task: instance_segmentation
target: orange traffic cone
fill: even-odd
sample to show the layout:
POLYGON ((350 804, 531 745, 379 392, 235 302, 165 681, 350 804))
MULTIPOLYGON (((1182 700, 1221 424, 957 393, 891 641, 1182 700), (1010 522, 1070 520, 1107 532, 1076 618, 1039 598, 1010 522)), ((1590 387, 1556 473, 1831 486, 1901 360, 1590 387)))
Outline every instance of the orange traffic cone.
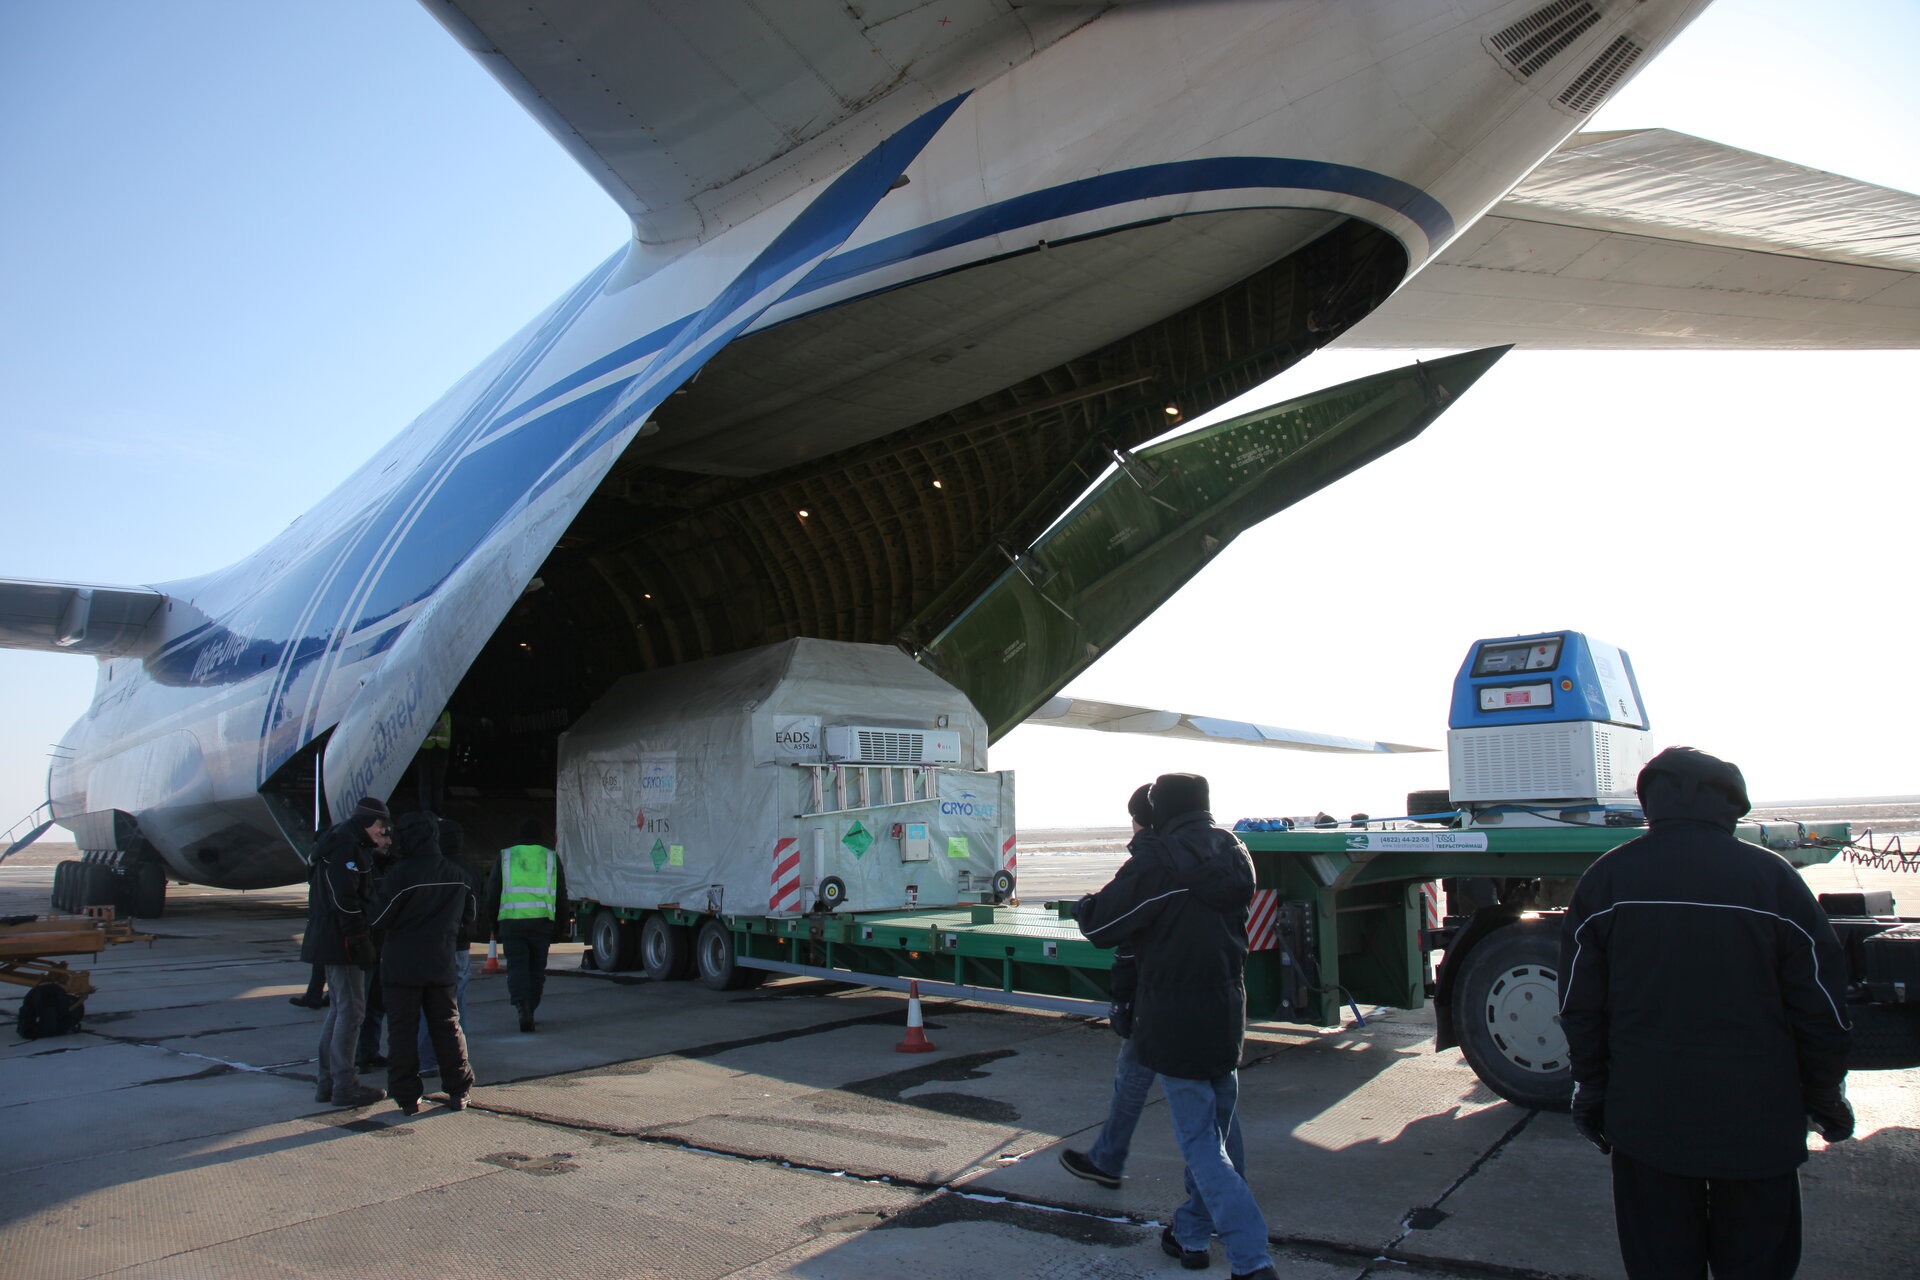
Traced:
POLYGON ((497 941, 490 939, 488 943, 488 951, 487 958, 480 971, 484 975, 496 975, 504 972, 505 970, 497 955, 497 941))
POLYGON ((918 995, 917 981, 910 981, 909 990, 906 1031, 902 1042, 896 1046, 896 1053, 920 1053, 936 1051, 936 1046, 928 1040, 924 1032, 921 1004, 918 995))

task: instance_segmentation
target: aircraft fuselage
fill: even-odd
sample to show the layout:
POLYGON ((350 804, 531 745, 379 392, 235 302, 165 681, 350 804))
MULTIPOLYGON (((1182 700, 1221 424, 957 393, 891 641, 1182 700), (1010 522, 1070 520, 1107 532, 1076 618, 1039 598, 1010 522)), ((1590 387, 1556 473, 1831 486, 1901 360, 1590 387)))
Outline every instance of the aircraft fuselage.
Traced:
POLYGON ((56 814, 125 809, 178 878, 238 889, 302 878, 301 838, 327 813, 394 790, 433 721, 617 461, 706 478, 757 480, 863 445, 1135 333, 1358 221, 1392 238, 1411 275, 1588 118, 1565 98, 1629 37, 1641 50, 1614 78, 1649 61, 1706 0, 1411 4, 1394 0, 1120 5, 952 103, 880 101, 898 145, 883 155, 811 150, 815 171, 801 191, 701 241, 622 247, 267 546, 221 572, 160 585, 170 600, 140 649, 102 662, 94 703, 69 734, 49 779, 56 814), (772 357, 723 385, 693 388, 705 420, 676 419, 669 399, 740 338, 772 357), (1547 7, 1593 12, 1557 49, 1519 28, 1547 7), (834 185, 853 160, 871 172, 834 185), (915 313, 916 300, 938 298, 938 315, 915 313), (300 791, 316 771, 324 801, 300 791), (798 344, 832 343, 827 360, 798 344))

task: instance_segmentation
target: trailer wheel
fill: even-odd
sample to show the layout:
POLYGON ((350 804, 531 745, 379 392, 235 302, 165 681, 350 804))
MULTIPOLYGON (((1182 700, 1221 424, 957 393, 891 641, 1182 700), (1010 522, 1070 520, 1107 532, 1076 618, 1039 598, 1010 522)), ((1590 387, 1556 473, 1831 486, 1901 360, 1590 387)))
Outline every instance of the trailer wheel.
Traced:
POLYGON ((818 893, 819 908, 830 913, 845 902, 847 892, 843 881, 839 877, 829 876, 820 882, 818 893))
POLYGON ((1464 1057, 1484 1084, 1511 1103, 1532 1109, 1566 1111, 1570 1106, 1572 1082, 1566 1039, 1559 1020, 1558 933, 1547 921, 1522 921, 1485 936, 1471 952, 1452 999, 1455 1034, 1464 1057))
POLYGON ((1012 897, 1015 886, 1015 879, 1010 871, 1003 869, 994 873, 991 879, 991 890, 995 903, 1004 903, 1012 897))
POLYGON ((1853 1025, 1851 1049, 1847 1063, 1849 1070, 1905 1069, 1920 1066, 1920 1007, 1908 1005, 1849 1005, 1846 1011, 1853 1025))
POLYGON ((699 929, 694 950, 699 976, 703 984, 716 991, 734 991, 756 986, 764 979, 764 971, 745 968, 737 963, 732 932, 718 919, 709 919, 699 929))
POLYGON ((690 977, 693 966, 693 959, 689 928, 671 924, 662 914, 649 914, 640 926, 639 941, 639 963, 646 977, 654 981, 676 981, 690 977))
POLYGON ((638 959, 637 931, 632 921, 620 918, 613 909, 602 907, 594 914, 590 926, 588 945, 593 954, 595 967, 601 971, 612 972, 631 970, 635 967, 638 959))

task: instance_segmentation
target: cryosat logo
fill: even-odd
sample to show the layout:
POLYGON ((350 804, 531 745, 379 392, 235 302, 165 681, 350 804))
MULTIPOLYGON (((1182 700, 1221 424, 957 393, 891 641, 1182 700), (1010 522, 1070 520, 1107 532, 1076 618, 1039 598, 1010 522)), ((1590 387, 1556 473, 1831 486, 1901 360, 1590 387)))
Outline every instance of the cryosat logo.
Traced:
POLYGON ((940 806, 940 811, 943 815, 977 817, 991 820, 997 818, 997 804, 979 802, 975 793, 962 791, 959 800, 942 800, 940 806))

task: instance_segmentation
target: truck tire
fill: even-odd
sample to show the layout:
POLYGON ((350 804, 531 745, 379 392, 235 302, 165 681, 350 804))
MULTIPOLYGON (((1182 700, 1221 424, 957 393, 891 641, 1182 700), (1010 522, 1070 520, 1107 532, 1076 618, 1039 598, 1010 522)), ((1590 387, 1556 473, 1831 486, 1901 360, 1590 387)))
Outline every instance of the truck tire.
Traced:
POLYGON ((699 927, 694 950, 700 981, 715 991, 735 991, 757 986, 764 980, 765 971, 746 968, 737 963, 732 932, 721 921, 710 919, 699 927))
POLYGON ((654 981, 679 981, 691 976, 693 965, 691 930, 686 927, 673 925, 660 913, 648 914, 640 927, 639 942, 639 964, 647 978, 654 981))
POLYGON ((595 967, 601 971, 614 972, 632 970, 638 962, 638 932, 633 921, 620 918, 612 908, 602 907, 595 913, 589 926, 588 945, 593 954, 595 967))
POLYGON ((1006 869, 1001 869, 993 874, 990 882, 992 895, 995 903, 1000 904, 1007 902, 1013 895, 1015 888, 1015 880, 1012 872, 1006 869))
MULTIPOLYGON (((1415 791, 1407 795, 1407 815, 1411 817, 1420 815, 1453 812, 1455 808, 1447 789, 1415 791)), ((1447 820, 1446 825, 1454 825, 1455 820, 1447 820)))
POLYGON ((821 911, 831 912, 846 901, 847 891, 843 881, 839 877, 829 876, 821 881, 818 890, 818 906, 821 911))
POLYGON ((138 919, 152 919, 161 917, 164 913, 167 887, 167 879, 164 866, 156 861, 141 861, 123 876, 127 914, 138 919))
POLYGON ((1849 1005, 1845 1010, 1853 1025, 1852 1042, 1847 1066, 1849 1070, 1873 1070, 1904 1069, 1920 1066, 1920 1005, 1849 1005))
POLYGON ((1453 997, 1452 1013, 1456 1038, 1469 1065, 1490 1089, 1515 1105, 1539 1110, 1568 1111, 1571 1102, 1572 1080, 1566 1042, 1558 1014, 1558 931, 1550 921, 1520 921, 1484 937, 1470 953, 1453 997))

